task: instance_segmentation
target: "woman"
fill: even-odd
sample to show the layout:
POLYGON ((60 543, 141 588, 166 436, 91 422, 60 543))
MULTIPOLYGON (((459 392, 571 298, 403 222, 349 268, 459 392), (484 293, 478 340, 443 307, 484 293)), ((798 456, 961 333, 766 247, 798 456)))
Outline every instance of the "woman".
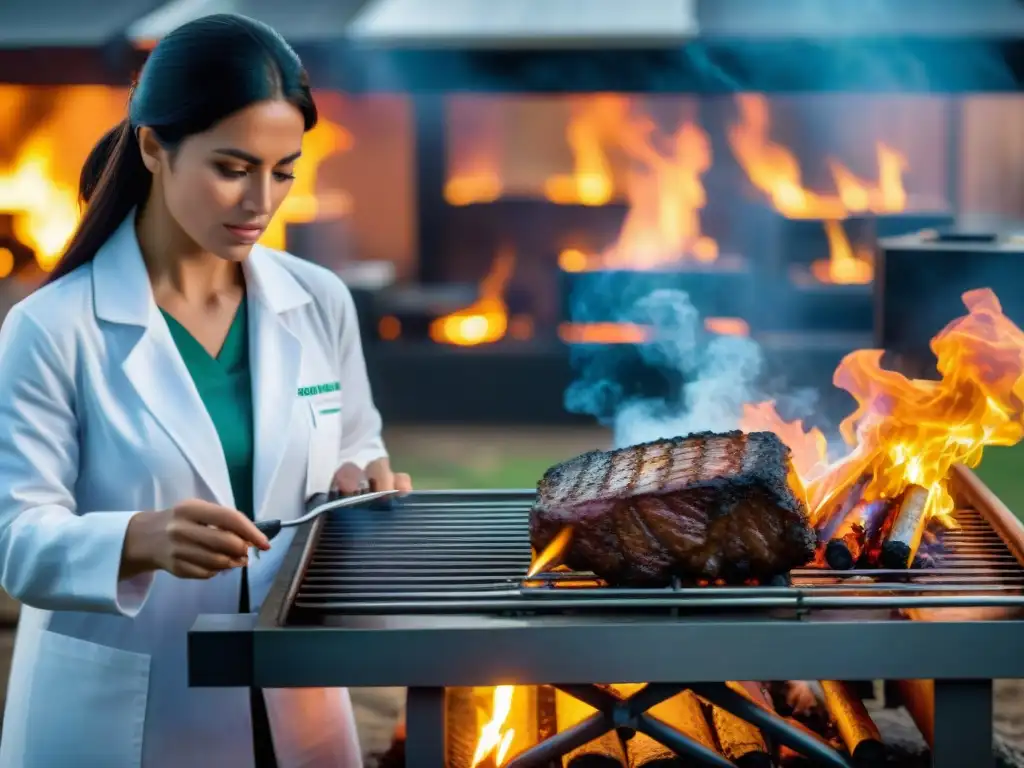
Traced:
POLYGON ((363 486, 409 490, 409 477, 391 472, 366 374, 352 297, 336 277, 321 268, 255 244, 290 188, 304 133, 316 124, 317 114, 300 61, 283 40, 264 24, 221 14, 193 21, 170 34, 152 51, 130 100, 128 119, 98 145, 83 174, 81 189, 90 203, 50 282, 11 310, 0 334, 0 586, 24 604, 11 673, 0 758, 2 768, 161 768, 254 766, 357 766, 361 764, 347 693, 337 690, 188 689, 185 636, 198 615, 258 610, 289 544, 288 532, 269 544, 251 520, 299 515, 306 496, 334 485, 349 493, 363 486))

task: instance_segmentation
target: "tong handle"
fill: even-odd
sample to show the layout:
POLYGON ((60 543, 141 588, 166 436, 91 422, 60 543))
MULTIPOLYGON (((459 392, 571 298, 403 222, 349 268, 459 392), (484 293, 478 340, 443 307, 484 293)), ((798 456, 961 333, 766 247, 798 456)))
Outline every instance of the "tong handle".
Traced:
MULTIPOLYGON (((352 496, 357 496, 369 491, 364 491, 353 494, 348 494, 335 490, 331 490, 333 491, 317 493, 308 498, 305 505, 305 513, 309 513, 323 504, 352 496)), ((386 496, 381 498, 365 503, 365 507, 372 510, 391 510, 397 496, 386 496)))
POLYGON ((273 519, 256 522, 255 527, 266 536, 268 540, 272 540, 279 534, 282 529, 282 521, 279 519, 273 519))
MULTIPOLYGON (((308 498, 305 505, 305 514, 311 512, 325 503, 343 498, 347 495, 337 491, 322 493, 317 493, 308 498)), ((270 540, 274 539, 282 529, 282 520, 278 519, 259 521, 255 523, 256 528, 270 540)), ((371 502, 366 506, 372 509, 391 509, 392 497, 385 497, 371 502)))
POLYGON ((309 497, 306 501, 303 514, 307 514, 322 505, 330 501, 333 501, 342 497, 341 493, 336 491, 316 493, 309 497))

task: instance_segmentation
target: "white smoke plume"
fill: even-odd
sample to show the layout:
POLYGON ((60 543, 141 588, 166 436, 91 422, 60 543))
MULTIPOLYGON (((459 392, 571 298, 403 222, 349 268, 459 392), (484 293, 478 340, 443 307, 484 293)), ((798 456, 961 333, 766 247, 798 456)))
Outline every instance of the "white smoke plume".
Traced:
MULTIPOLYGON (((641 348, 643 358, 650 364, 678 371, 682 374, 682 391, 671 406, 663 399, 631 399, 617 403, 611 422, 615 445, 620 447, 662 438, 685 435, 706 430, 720 432, 739 428, 743 404, 775 399, 788 418, 804 417, 813 411, 818 395, 811 389, 780 394, 768 392, 764 384, 765 360, 761 346, 751 338, 740 336, 716 336, 705 333, 702 319, 685 292, 662 288, 637 301, 624 319, 653 329, 653 342, 641 348)), ((598 380, 568 393, 567 403, 573 410, 587 412, 580 405, 590 398, 618 389, 616 381, 598 380)))

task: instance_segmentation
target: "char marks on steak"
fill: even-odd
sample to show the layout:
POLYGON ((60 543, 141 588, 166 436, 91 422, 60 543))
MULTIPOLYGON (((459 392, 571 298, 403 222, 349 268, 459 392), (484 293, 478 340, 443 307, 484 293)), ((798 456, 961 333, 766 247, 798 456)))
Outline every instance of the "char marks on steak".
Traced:
POLYGON ((749 578, 768 579, 807 563, 814 555, 816 538, 803 501, 790 485, 792 474, 789 448, 772 432, 701 433, 609 451, 592 451, 550 468, 539 482, 537 500, 531 512, 531 542, 540 553, 566 524, 573 526, 573 537, 563 562, 574 570, 591 571, 612 585, 666 585, 675 576, 739 582, 749 578))

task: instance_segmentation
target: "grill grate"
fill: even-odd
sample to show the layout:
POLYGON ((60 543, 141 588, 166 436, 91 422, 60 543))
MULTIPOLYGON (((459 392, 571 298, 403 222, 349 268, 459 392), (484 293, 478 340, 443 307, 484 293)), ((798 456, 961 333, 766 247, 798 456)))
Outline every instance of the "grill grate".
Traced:
POLYGON ((525 586, 521 583, 531 561, 527 513, 535 495, 532 491, 429 491, 414 493, 387 510, 348 509, 325 519, 293 604, 296 610, 321 614, 490 613, 644 610, 677 613, 716 609, 782 609, 1024 606, 1024 569, 985 519, 973 509, 956 513, 962 529, 946 534, 944 550, 932 568, 910 570, 850 570, 804 569, 792 571, 790 586, 674 586, 654 589, 614 588, 601 585, 591 574, 541 573, 525 586), (558 588, 557 583, 565 579, 593 585, 558 588))

